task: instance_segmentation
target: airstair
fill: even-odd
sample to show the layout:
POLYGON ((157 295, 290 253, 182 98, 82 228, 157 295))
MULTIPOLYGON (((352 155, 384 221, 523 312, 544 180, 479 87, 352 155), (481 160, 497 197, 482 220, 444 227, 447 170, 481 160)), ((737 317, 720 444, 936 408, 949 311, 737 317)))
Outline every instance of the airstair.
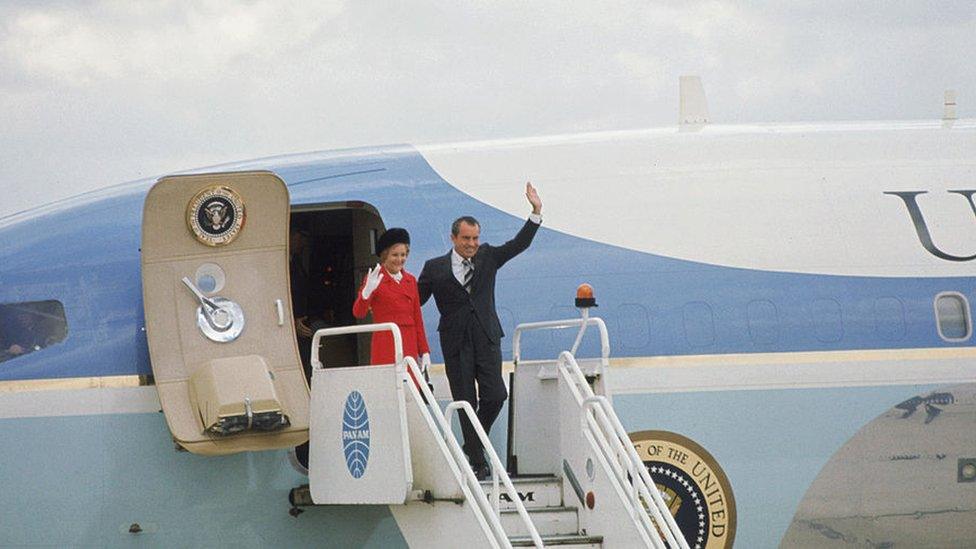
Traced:
POLYGON ((388 504, 405 540, 413 547, 557 547, 572 548, 618 547, 689 548, 615 413, 603 385, 609 363, 609 339, 604 323, 583 308, 583 318, 518 325, 514 335, 515 376, 510 391, 509 469, 502 463, 468 402, 454 401, 441 408, 427 384, 412 381, 424 379, 415 360, 402 355, 401 334, 394 323, 320 329, 313 337, 308 496, 313 504, 388 504), (325 367, 315 352, 326 338, 352 333, 391 331, 395 346, 395 364, 379 366, 325 367), (524 361, 520 355, 520 341, 527 332, 579 329, 574 347, 552 360, 524 361), (455 415, 465 414, 471 421, 483 443, 493 476, 479 482, 468 464, 453 426, 455 415), (574 355, 590 326, 600 333, 601 357, 577 361, 574 355))
MULTIPOLYGON (((556 546, 572 548, 594 548, 603 546, 603 537, 598 535, 588 535, 582 532, 577 507, 565 505, 563 498, 562 480, 556 476, 539 476, 535 477, 514 477, 512 481, 527 511, 545 546, 556 546)), ((528 532, 517 518, 517 513, 514 503, 506 496, 500 506, 500 519, 513 547, 530 547, 535 545, 528 532)), ((482 481, 483 488, 490 497, 493 495, 491 481, 482 481)))

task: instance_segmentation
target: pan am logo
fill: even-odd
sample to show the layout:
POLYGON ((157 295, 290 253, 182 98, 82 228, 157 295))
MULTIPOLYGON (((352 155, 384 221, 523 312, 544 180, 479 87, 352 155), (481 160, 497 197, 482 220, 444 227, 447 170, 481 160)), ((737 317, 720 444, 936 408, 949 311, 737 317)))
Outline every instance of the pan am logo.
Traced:
POLYGON ((352 476, 357 479, 364 475, 368 462, 370 450, 370 433, 368 413, 363 397, 358 391, 352 391, 348 396, 345 403, 342 424, 342 439, 347 468, 352 476))

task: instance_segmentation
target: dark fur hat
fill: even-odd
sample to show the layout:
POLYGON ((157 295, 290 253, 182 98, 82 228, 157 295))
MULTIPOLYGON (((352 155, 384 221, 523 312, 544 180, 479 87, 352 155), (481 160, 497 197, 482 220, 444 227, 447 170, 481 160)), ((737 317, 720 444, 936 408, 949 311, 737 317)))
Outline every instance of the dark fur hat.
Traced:
POLYGON ((409 246, 410 242, 410 237, 408 231, 402 228, 390 228, 381 235, 377 242, 376 249, 377 255, 382 254, 380 253, 396 244, 405 244, 409 246))

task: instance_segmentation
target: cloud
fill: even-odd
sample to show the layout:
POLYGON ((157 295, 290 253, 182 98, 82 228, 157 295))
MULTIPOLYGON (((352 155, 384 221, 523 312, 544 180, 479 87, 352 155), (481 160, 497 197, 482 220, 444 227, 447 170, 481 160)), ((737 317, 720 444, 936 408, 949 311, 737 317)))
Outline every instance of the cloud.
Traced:
POLYGON ((305 43, 342 10, 342 2, 275 2, 266 0, 240 4, 216 1, 143 3, 131 2, 97 2, 83 6, 33 7, 14 12, 5 25, 0 51, 7 64, 42 82, 80 87, 127 79, 146 79, 158 83, 189 76, 213 75, 242 64, 268 62, 305 43))
POLYGON ((718 1, 581 3, 559 1, 365 2, 128 2, 95 0, 87 2, 0 3, 0 118, 6 123, 0 137, 0 214, 86 189, 191 167, 267 155, 337 147, 406 142, 434 142, 671 125, 677 120, 679 74, 701 75, 713 123, 934 118, 941 116, 943 89, 957 88, 960 115, 976 113, 976 69, 966 55, 976 48, 974 5, 969 2, 722 2, 718 1))

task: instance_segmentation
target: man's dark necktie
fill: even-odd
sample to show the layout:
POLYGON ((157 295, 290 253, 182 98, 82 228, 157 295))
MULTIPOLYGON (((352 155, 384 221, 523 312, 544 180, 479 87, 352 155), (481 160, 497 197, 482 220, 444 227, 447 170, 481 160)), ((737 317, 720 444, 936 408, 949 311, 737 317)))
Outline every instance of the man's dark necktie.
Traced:
POLYGON ((471 293, 473 274, 474 268, 472 263, 469 259, 465 259, 462 261, 463 271, 463 286, 466 292, 471 293))

